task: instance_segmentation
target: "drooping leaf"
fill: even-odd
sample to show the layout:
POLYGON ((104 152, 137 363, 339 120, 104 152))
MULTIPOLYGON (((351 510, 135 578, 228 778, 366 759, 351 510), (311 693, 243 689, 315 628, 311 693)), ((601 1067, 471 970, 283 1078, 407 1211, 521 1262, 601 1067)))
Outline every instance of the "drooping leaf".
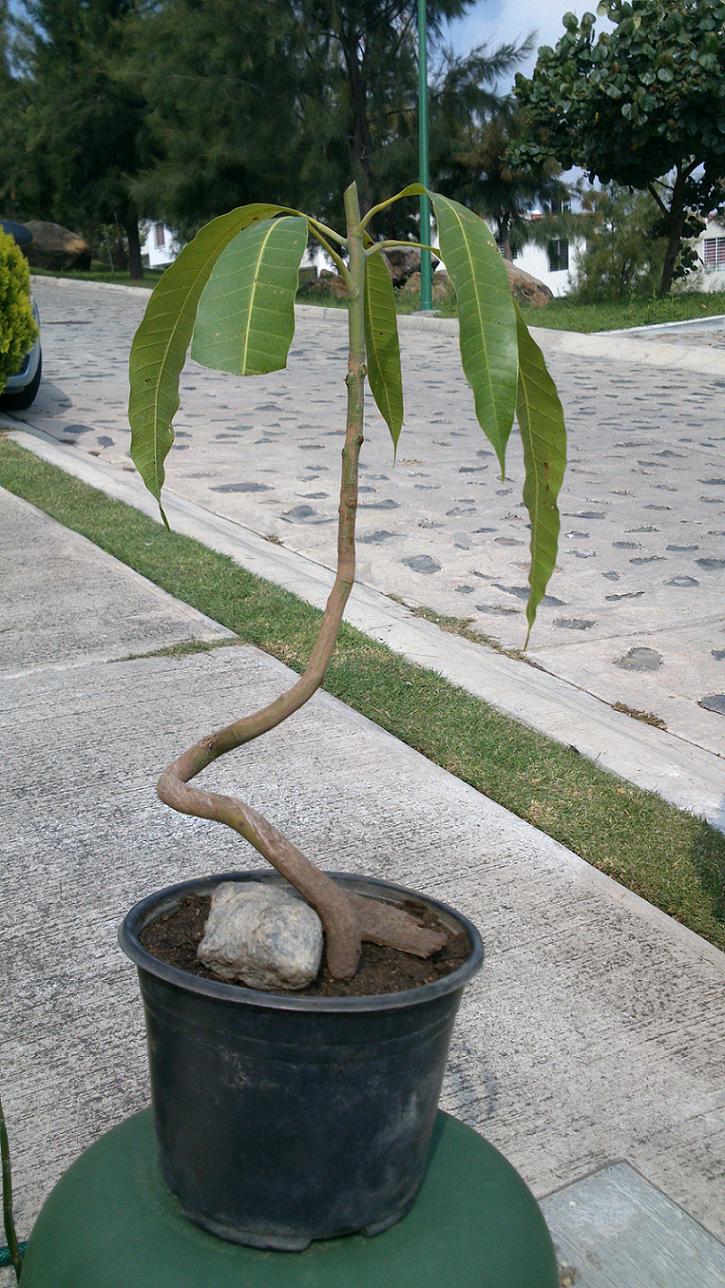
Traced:
POLYGON ((482 219, 460 204, 436 193, 430 193, 436 219, 440 252, 456 295, 458 304, 460 347, 464 372, 473 390, 478 421, 495 449, 503 474, 505 467, 505 454, 516 406, 518 362, 515 312, 505 266, 492 234, 482 219))
POLYGON ((298 283, 299 265, 307 243, 307 220, 301 217, 285 217, 259 222, 239 233, 221 253, 203 290, 194 326, 191 357, 206 366, 240 375, 264 374, 284 368, 294 333, 294 306, 298 283))
POLYGON ((134 337, 129 360, 130 391, 129 418, 132 432, 131 456, 146 486, 159 503, 164 477, 164 461, 173 442, 172 420, 179 406, 179 377, 185 361, 200 295, 218 256, 236 235, 255 221, 267 218, 281 208, 268 204, 252 204, 235 209, 205 225, 166 271, 152 293, 143 319, 134 337))
POLYGON ((368 374, 371 388, 376 404, 387 424, 396 450, 404 415, 402 380, 394 289, 390 275, 380 252, 367 257, 365 267, 365 332, 368 374))
POLYGON ((523 498, 530 517, 530 548, 529 595, 526 612, 528 625, 526 648, 537 611, 556 563, 560 522, 557 500, 566 465, 566 437, 563 409, 554 383, 547 369, 540 349, 531 336, 516 305, 519 363, 517 418, 523 446, 525 472, 523 498))

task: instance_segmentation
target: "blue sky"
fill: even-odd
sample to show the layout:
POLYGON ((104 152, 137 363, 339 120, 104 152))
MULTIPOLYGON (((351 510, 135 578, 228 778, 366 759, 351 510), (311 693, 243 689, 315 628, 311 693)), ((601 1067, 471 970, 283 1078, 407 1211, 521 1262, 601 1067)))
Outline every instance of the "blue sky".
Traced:
MULTIPOLYGON (((498 44, 515 40, 533 31, 538 31, 536 45, 555 44, 563 32, 562 15, 567 12, 575 12, 578 16, 587 11, 596 13, 597 0, 582 3, 581 0, 478 0, 467 16, 450 27, 450 39, 457 52, 464 53, 478 43, 498 44)), ((535 53, 519 68, 527 74, 533 69, 536 59, 535 53)), ((598 19, 597 29, 601 28, 602 20, 598 19)))

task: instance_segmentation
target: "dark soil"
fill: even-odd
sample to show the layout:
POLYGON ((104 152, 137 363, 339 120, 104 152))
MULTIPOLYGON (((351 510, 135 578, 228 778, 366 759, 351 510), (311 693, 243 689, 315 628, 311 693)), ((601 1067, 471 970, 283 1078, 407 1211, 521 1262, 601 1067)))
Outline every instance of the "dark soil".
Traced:
MULTIPOLYGON (((324 964, 316 980, 304 989, 295 991, 294 996, 365 996, 403 991, 431 982, 450 973, 463 964, 472 949, 466 931, 450 932, 428 908, 411 900, 402 906, 423 926, 442 930, 448 937, 443 948, 430 959, 421 959, 399 951, 367 943, 363 947, 359 968, 354 978, 347 981, 333 980, 324 964)), ((221 979, 198 960, 196 953, 209 912, 210 900, 208 896, 187 894, 173 911, 161 915, 148 925, 140 935, 143 946, 161 961, 205 979, 221 979)))

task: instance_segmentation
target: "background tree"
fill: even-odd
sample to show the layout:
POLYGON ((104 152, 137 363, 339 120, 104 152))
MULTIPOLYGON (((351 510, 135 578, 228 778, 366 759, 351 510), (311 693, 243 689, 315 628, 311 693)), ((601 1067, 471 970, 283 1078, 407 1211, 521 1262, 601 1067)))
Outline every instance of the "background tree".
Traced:
MULTIPOLYGON (((544 158, 539 164, 520 164, 510 158, 511 145, 525 135, 525 119, 520 109, 508 102, 501 105, 499 111, 472 134, 452 157, 450 184, 481 215, 492 225, 502 255, 509 260, 530 240, 540 240, 540 220, 535 225, 528 217, 531 211, 549 212, 568 204, 571 194, 570 187, 559 178, 559 166, 553 158, 544 158)), ((558 232, 549 232, 550 236, 562 235, 558 232)))
MULTIPOLYGON (((299 0, 299 18, 306 35, 306 51, 311 64, 328 86, 329 99, 320 119, 309 112, 305 118, 313 123, 317 147, 310 140, 308 152, 317 166, 311 196, 337 192, 353 176, 358 185, 362 210, 367 210, 378 192, 395 185, 401 174, 418 174, 418 135, 416 0, 329 0, 328 4, 299 0)), ((527 44, 507 43, 492 51, 481 45, 460 57, 444 44, 445 23, 466 13, 473 0, 430 0, 427 7, 430 60, 430 169, 436 177, 448 170, 451 152, 462 138, 500 106, 499 80, 510 75, 527 44)), ((416 214, 411 210, 392 208, 384 216, 379 232, 385 236, 399 236, 416 231, 416 214)), ((331 222, 339 220, 342 213, 333 199, 323 213, 331 222)))
MULTIPOLYGON (((251 0, 240 6, 235 0, 165 0, 150 13, 138 13, 129 73, 149 104, 148 124, 157 154, 134 185, 140 206, 147 212, 188 233, 215 214, 263 189, 282 204, 305 204, 331 224, 343 218, 339 192, 356 175, 366 210, 376 193, 417 172, 417 57, 415 0, 251 0)), ((498 106, 497 81, 513 70, 521 47, 509 44, 493 51, 478 48, 462 59, 441 45, 445 20, 465 12, 472 0, 431 0, 431 170, 445 165, 454 141, 498 106)), ((381 236, 413 231, 416 211, 397 207, 384 215, 381 236)))
POLYGON ((573 297, 585 303, 606 299, 624 299, 655 294, 660 281, 667 247, 666 239, 656 236, 658 213, 648 193, 635 193, 612 184, 603 189, 591 189, 580 194, 584 211, 579 225, 586 244, 577 257, 577 274, 573 297))
POLYGON ((23 155, 26 144, 26 136, 24 127, 27 105, 23 82, 14 64, 13 51, 14 29, 7 0, 0 0, 0 118, 2 122, 0 133, 0 213, 10 216, 18 216, 26 189, 30 187, 26 164, 23 155))
POLYGON ((122 75, 130 23, 138 0, 26 0, 18 47, 20 63, 32 90, 24 118, 26 133, 24 163, 34 176, 34 215, 69 224, 83 232, 91 241, 98 225, 113 223, 122 229, 127 242, 129 271, 132 277, 142 276, 138 216, 132 183, 146 151, 145 102, 128 76, 122 75))
POLYGON ((516 150, 517 160, 537 163, 554 156, 564 170, 577 164, 605 185, 613 181, 633 189, 648 189, 662 217, 657 230, 668 239, 658 293, 668 293, 680 261, 680 271, 687 271, 687 252, 682 260, 683 242, 701 230, 705 216, 725 200, 725 0, 672 0, 664 7, 660 0, 603 0, 598 10, 615 24, 614 31, 603 31, 595 38, 593 14, 564 15, 565 33, 554 48, 541 47, 532 79, 516 76, 516 95, 531 117, 530 139, 516 150))
POLYGON ((139 205, 149 216, 161 219, 188 235, 220 211, 250 201, 255 193, 263 190, 282 205, 299 199, 298 177, 305 164, 302 133, 305 102, 312 87, 304 63, 301 33, 288 0, 192 0, 166 0, 150 11, 136 12, 124 77, 138 87, 147 105, 147 128, 154 147, 132 187, 139 205))

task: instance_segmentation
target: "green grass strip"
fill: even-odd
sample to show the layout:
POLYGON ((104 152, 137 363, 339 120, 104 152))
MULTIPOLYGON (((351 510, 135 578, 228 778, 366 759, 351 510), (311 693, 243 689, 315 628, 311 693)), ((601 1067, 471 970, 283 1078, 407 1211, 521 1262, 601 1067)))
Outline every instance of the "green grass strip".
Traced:
MULTIPOLYGON (((435 674, 416 666, 351 627, 344 626, 324 687, 332 694, 466 782, 555 839, 718 946, 725 948, 725 837, 709 824, 606 772, 578 753, 524 726, 435 674)), ((169 532, 139 512, 90 487, 5 439, 0 441, 0 483, 171 593, 299 672, 303 669, 318 628, 320 613, 294 595, 241 569, 234 561, 189 538, 169 532)), ((441 859, 455 865, 455 852, 441 859)))
POLYGON ((680 291, 661 299, 633 297, 627 300, 599 301, 591 303, 578 303, 566 296, 553 299, 542 309, 522 308, 527 325, 589 333, 698 319, 725 314, 725 292, 708 292, 680 291))

